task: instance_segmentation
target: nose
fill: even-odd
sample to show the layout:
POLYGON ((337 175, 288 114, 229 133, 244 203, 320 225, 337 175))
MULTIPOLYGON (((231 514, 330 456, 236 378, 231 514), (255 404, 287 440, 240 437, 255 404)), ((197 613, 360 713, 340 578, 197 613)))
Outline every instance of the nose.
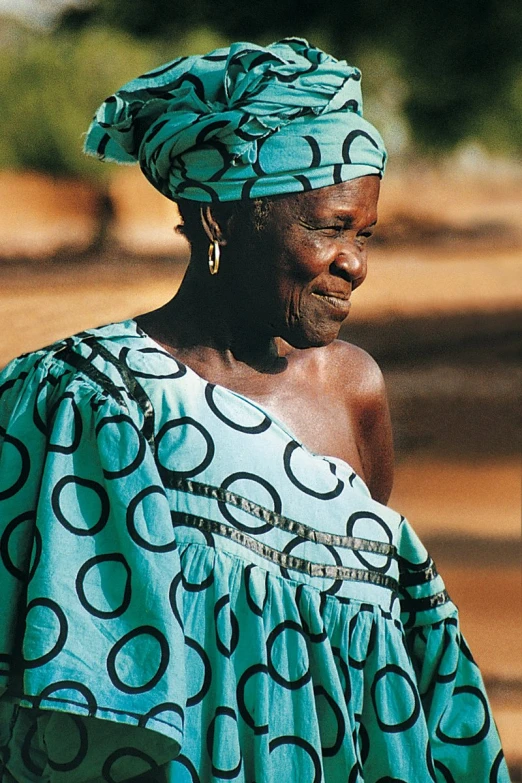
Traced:
POLYGON ((330 272, 335 276, 340 276, 349 281, 352 285, 352 290, 356 288, 363 283, 367 273, 367 252, 365 248, 358 246, 354 241, 344 243, 342 248, 338 248, 338 251, 330 267, 330 272))

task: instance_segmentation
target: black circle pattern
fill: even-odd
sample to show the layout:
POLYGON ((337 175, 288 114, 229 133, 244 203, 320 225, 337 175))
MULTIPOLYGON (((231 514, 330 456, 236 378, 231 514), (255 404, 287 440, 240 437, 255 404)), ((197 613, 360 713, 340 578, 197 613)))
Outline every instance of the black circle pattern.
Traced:
POLYGON ((57 681, 43 688, 38 696, 32 699, 34 707, 38 707, 48 700, 52 701, 57 700, 62 701, 54 695, 62 691, 70 694, 71 691, 75 692, 74 700, 69 697, 64 697, 64 701, 75 705, 75 708, 86 711, 88 717, 94 716, 98 708, 97 702, 95 697, 91 690, 81 682, 70 680, 65 680, 61 681, 57 681))
MULTIPOLYGON (((367 511, 355 512, 349 517, 346 527, 346 535, 357 537, 357 533, 354 530, 356 523, 362 520, 365 521, 376 522, 378 526, 384 533, 389 544, 392 544, 393 538, 392 531, 381 516, 375 513, 367 511)), ((387 556, 383 565, 377 565, 373 562, 369 562, 368 557, 359 551, 353 552, 357 558, 365 567, 381 573, 385 573, 389 570, 391 562, 391 555, 387 556)), ((379 554, 378 558, 383 558, 379 554)))
MULTIPOLYGON (((12 558, 10 552, 10 543, 11 537, 15 537, 16 534, 20 535, 20 529, 23 524, 28 522, 32 529, 35 522, 35 514, 32 510, 19 515, 10 521, 6 526, 0 538, 0 557, 5 567, 9 573, 17 579, 21 580, 25 580, 25 570, 22 563, 15 563, 12 558)), ((30 541, 30 534, 26 539, 30 541)))
POLYGON ((291 463, 293 454, 301 450, 300 444, 294 441, 288 443, 285 449, 283 460, 284 469, 287 476, 294 486, 301 490, 305 494, 325 501, 334 499, 342 493, 344 486, 344 482, 340 479, 336 477, 336 468, 335 464, 324 460, 329 466, 330 471, 336 480, 336 486, 332 489, 321 491, 307 485, 302 482, 295 474, 291 463))
MULTIPOLYGON (((0 436, 3 440, 3 448, 10 445, 17 452, 19 463, 19 472, 15 479, 7 486, 3 486, 3 479, 0 485, 0 501, 6 500, 16 495, 25 486, 30 474, 30 464, 29 451, 23 442, 7 433, 4 429, 0 427, 0 436)), ((6 461, 8 465, 12 464, 13 455, 9 455, 6 461)))
POLYGON ((371 688, 371 696, 378 725, 382 731, 394 733, 405 731, 413 726, 419 717, 421 709, 420 699, 418 694, 417 687, 409 674, 396 664, 388 664, 380 669, 374 677, 371 688), (395 702, 399 704, 407 700, 399 696, 399 691, 396 684, 387 684, 391 679, 390 675, 395 675, 407 684, 409 693, 413 703, 410 714, 401 720, 389 720, 380 714, 382 703, 395 702), (380 686, 388 689, 388 698, 384 699, 380 697, 380 686))
MULTIPOLYGON (((159 630, 152 626, 141 626, 123 636, 111 649, 107 659, 107 669, 112 683, 119 690, 131 694, 147 692, 153 689, 159 682, 165 673, 169 663, 170 655, 170 649, 167 639, 159 630), (124 682, 117 671, 118 656, 124 651, 124 647, 140 636, 143 643, 145 636, 155 640, 159 646, 160 658, 152 675, 144 682, 138 685, 124 682)), ((149 652, 149 659, 153 653, 149 652)), ((131 654, 126 654, 131 658, 131 654)))
POLYGON ((69 752, 72 745, 73 755, 69 761, 61 761, 53 760, 49 755, 48 763, 52 770, 62 773, 70 772, 78 768, 87 756, 88 748, 88 732, 85 723, 80 716, 72 714, 67 716, 69 727, 67 730, 69 752), (78 747, 74 753, 75 744, 78 747))
POLYGON ((475 733, 462 736, 453 736, 446 733, 442 727, 445 722, 445 714, 440 720, 436 730, 437 737, 444 742, 454 745, 468 746, 475 745, 481 742, 489 733, 491 720, 488 705, 486 698, 480 689, 474 686, 465 685, 454 688, 452 698, 453 701, 457 701, 457 697, 462 695, 473 698, 474 707, 465 709, 465 703, 462 707, 462 711, 469 715, 477 715, 482 717, 482 722, 480 727, 475 733))
POLYGON ((245 722, 254 732, 254 734, 268 734, 269 728, 268 724, 256 725, 254 718, 247 708, 246 699, 246 690, 248 682, 257 675, 269 675, 269 669, 265 664, 261 663, 255 664, 246 669, 239 680, 237 687, 237 702, 239 711, 241 716, 245 722))
MULTIPOLYGON (((283 553, 287 555, 291 554, 295 548, 304 543, 302 539, 297 537, 290 540, 283 549, 283 553)), ((338 592, 342 586, 342 580, 334 580, 332 585, 320 592, 324 595, 332 595, 338 592)), ((342 562, 341 558, 335 547, 325 544, 324 546, 333 559, 336 566, 341 566, 342 562)), ((290 578, 289 572, 286 567, 282 566, 280 571, 285 578, 290 578)), ((323 558, 324 562, 329 558, 323 558)))
POLYGON ((42 778, 44 771, 44 767, 37 764, 33 757, 34 753, 34 745, 36 744, 38 728, 38 724, 34 722, 27 732, 20 748, 20 752, 23 763, 27 770, 38 778, 42 778))
POLYGON ((322 775, 321 764, 319 756, 316 750, 310 743, 298 736, 289 736, 283 735, 270 741, 269 746, 270 754, 280 747, 289 746, 295 746, 303 750, 310 760, 313 768, 313 776, 305 783, 320 783, 322 775))
POLYGON ((277 47, 275 55, 248 44, 234 44, 236 54, 231 47, 227 56, 220 51, 196 58, 180 59, 163 68, 142 76, 105 100, 95 116, 87 137, 87 150, 99 158, 127 162, 139 160, 143 173, 159 192, 172 199, 180 197, 215 203, 246 198, 246 186, 259 185, 259 197, 298 191, 296 185, 307 173, 315 188, 328 186, 365 173, 382 174, 387 154, 378 133, 362 116, 361 75, 356 69, 327 55, 302 39, 288 38, 271 46, 277 47), (148 116, 147 108, 153 101, 157 109, 148 116), (226 84, 226 102, 218 88, 226 84), (255 121, 260 110, 264 122, 255 121))
POLYGON ((228 417, 216 404, 214 392, 216 388, 215 384, 208 383, 205 389, 205 397, 210 410, 223 422, 233 429, 240 432, 248 434, 260 434, 266 431, 271 426, 271 419, 266 415, 262 414, 262 420, 258 424, 252 425, 246 425, 235 421, 228 417))
POLYGON ((121 433, 124 425, 132 431, 136 435, 138 446, 135 457, 126 465, 115 470, 104 469, 104 476, 108 479, 112 479, 121 478, 130 475, 139 468, 143 461, 146 453, 146 442, 140 430, 131 418, 125 414, 117 414, 119 415, 109 416, 104 418, 99 421, 96 427, 96 434, 100 441, 100 453, 102 454, 108 450, 103 441, 103 434, 100 438, 100 433, 106 433, 104 428, 109 426, 117 428, 119 437, 121 437, 121 433))
MULTIPOLYGON (((177 548, 176 539, 173 537, 171 541, 163 543, 154 543, 146 540, 138 531, 137 519, 138 511, 146 499, 158 494, 164 500, 164 491, 162 487, 156 486, 147 486, 135 495, 129 503, 126 514, 126 522, 128 531, 131 538, 139 547, 150 552, 162 553, 171 552, 177 548)), ((145 513, 142 508, 142 513, 145 513)))
MULTIPOLYGON (((77 350, 73 338, 59 349, 74 354, 89 379, 78 396, 67 388, 64 374, 37 381, 28 408, 34 451, 16 427, 0 426, 0 588, 6 583, 16 613, 27 587, 27 601, 20 622, 12 622, 24 644, 23 672, 28 683, 39 683, 23 697, 33 709, 20 711, 32 719, 17 751, 28 776, 44 775, 37 719, 41 711, 64 710, 68 746, 49 752, 45 763, 58 775, 77 774, 91 752, 87 716, 105 718, 110 735, 112 709, 119 722, 171 736, 179 730, 182 750, 166 773, 184 781, 253 779, 251 747, 265 754, 263 765, 277 777, 295 764, 305 783, 329 783, 334 768, 344 781, 361 781, 369 768, 378 783, 402 783, 409 778, 400 757, 381 758, 382 743, 414 747, 419 777, 453 783, 466 752, 485 759, 476 779, 507 783, 507 770, 476 667, 449 607, 430 590, 434 567, 421 545, 401 556, 401 535, 408 525, 359 491, 362 483, 348 466, 311 455, 259 407, 198 377, 134 329, 132 339, 116 346, 89 335, 77 350), (427 725, 410 656, 425 657, 429 644, 437 651, 437 667, 428 688, 446 699, 434 725, 435 742, 426 744, 427 725), (316 561, 341 575, 317 586, 299 565, 316 561), (400 570, 404 577, 401 598, 378 582, 400 570), (27 503, 30 484, 47 481, 39 507, 27 503), (45 456, 45 475, 37 477, 33 458, 38 445, 45 456), (399 603, 411 628, 405 637, 398 617, 399 603), (399 646, 390 651, 385 646, 401 632, 399 646), (53 422, 68 422, 67 433, 53 428, 53 422)), ((127 736, 102 759, 102 779, 109 783, 134 764, 152 778, 160 775, 154 748, 132 746, 127 736)), ((0 679, 18 667, 12 647, 0 648, 0 679)), ((308 135, 301 140, 316 164, 321 153, 308 135)), ((348 135, 343 143, 346 163, 360 138, 348 135)), ((0 387, 9 398, 10 379, 0 387)))
POLYGON ((239 626, 237 618, 230 606, 230 595, 224 595, 216 603, 214 609, 214 617, 216 629, 216 646, 219 652, 225 657, 230 658, 238 645, 239 637, 239 626), (227 635, 229 639, 223 639, 223 623, 220 619, 223 614, 227 617, 226 623, 229 627, 229 631, 227 635))
POLYGON ((161 478, 165 481, 169 481, 169 479, 194 477, 204 471, 212 462, 215 451, 214 443, 209 432, 200 422, 189 416, 183 416, 165 423, 157 435, 156 443, 158 462, 158 467, 161 478), (161 461, 167 453, 169 457, 177 445, 177 438, 169 447, 168 440, 173 430, 177 430, 180 439, 189 432, 198 432, 205 443, 205 454, 196 464, 189 467, 185 466, 182 470, 168 467, 161 461), (164 439, 167 443, 166 447, 162 448, 164 439))
MULTIPOLYGON (((275 663, 273 649, 278 640, 280 640, 285 632, 292 632, 297 635, 298 639, 306 640, 305 634, 301 626, 293 620, 285 620, 277 625, 268 636, 266 652, 267 656, 268 671, 270 675, 276 683, 289 690, 295 690, 300 688, 307 684, 311 678, 311 674, 309 664, 296 678, 289 678, 279 672, 275 663)), ((297 661, 303 662, 301 657, 295 650, 293 657, 297 669, 297 661)), ((289 662, 289 658, 286 658, 285 663, 289 662)))
MULTIPOLYGON (((228 491, 237 482, 243 482, 247 481, 252 484, 260 486, 267 492, 271 499, 273 506, 273 510, 276 514, 280 514, 282 509, 282 502, 280 496, 272 485, 266 479, 249 472, 241 471, 230 475, 222 482, 221 489, 228 491)), ((242 523, 234 517, 225 501, 219 501, 218 506, 220 511, 224 518, 238 529, 253 535, 261 535, 270 531, 273 526, 269 523, 264 523, 261 525, 250 525, 242 523)))
POLYGON ((134 377, 156 381, 165 380, 173 380, 181 378, 185 375, 187 371, 185 366, 181 364, 170 354, 155 347, 146 347, 130 352, 127 347, 123 349, 119 357, 134 377), (150 367, 156 362, 164 368, 159 372, 150 372, 150 367), (132 358, 129 358, 129 354, 136 360, 137 358, 139 367, 132 366, 132 358), (165 371, 165 368, 171 365, 175 368, 171 371, 165 371), (148 366, 149 371, 143 371, 142 366, 148 366), (146 361, 143 361, 143 357, 146 357, 146 361))
MULTIPOLYGON (((73 475, 68 475, 60 479, 56 484, 53 490, 51 500, 54 513, 59 522, 69 531, 77 536, 94 536, 103 530, 109 518, 110 508, 109 498, 105 489, 99 482, 73 475), (92 520, 84 520, 91 523, 84 527, 77 525, 66 517, 61 505, 61 499, 62 493, 69 487, 77 491, 81 488, 87 489, 94 493, 99 502, 99 511, 97 520, 92 524, 92 520)), ((86 517, 91 516, 86 513, 86 517)))
POLYGON ((102 619, 112 619, 120 616, 128 609, 131 599, 131 570, 124 556, 118 553, 103 555, 98 555, 86 561, 79 570, 76 580, 76 590, 80 603, 89 614, 102 619), (125 572, 125 579, 119 603, 116 607, 109 609, 101 609, 90 602, 87 595, 86 584, 89 573, 95 568, 97 572, 102 564, 112 563, 113 572, 110 576, 110 585, 103 592, 104 596, 114 592, 114 582, 117 581, 114 567, 118 566, 125 572))
POLYGON ((34 626, 53 627, 48 616, 45 620, 40 616, 36 622, 30 613, 40 608, 47 609, 54 618, 58 625, 58 633, 51 649, 35 658, 30 659, 24 658, 24 667, 27 669, 32 669, 40 667, 57 657, 64 647, 66 643, 68 634, 68 624, 66 616, 61 606, 51 599, 43 597, 32 599, 27 605, 26 622, 26 627, 30 625, 34 626))
POLYGON ((60 415, 60 407, 65 410, 63 411, 65 415, 69 415, 72 410, 72 433, 69 439, 70 443, 54 443, 50 441, 47 446, 49 452, 55 452, 63 454, 73 454, 78 448, 81 442, 83 431, 83 423, 81 413, 72 393, 66 393, 58 401, 51 411, 51 419, 56 415, 60 415))
MULTIPOLYGON (((322 745, 322 757, 333 757, 340 751, 346 732, 346 725, 342 710, 335 700, 321 684, 314 687, 314 694, 317 702, 319 697, 323 698, 328 706, 330 712, 334 719, 336 727, 336 732, 333 741, 328 745, 322 745)), ((322 736, 322 743, 324 741, 322 736)))
MULTIPOLYGON (((129 759, 136 759, 145 763, 148 767, 148 771, 158 770, 158 766, 153 758, 142 750, 131 747, 124 747, 117 750, 110 754, 103 765, 102 774, 103 780, 107 783, 118 783, 121 779, 120 775, 113 777, 113 769, 115 765, 123 760, 127 760, 127 765, 132 769, 129 764, 129 759)), ((145 772, 141 772, 142 776, 145 772)))
MULTIPOLYGON (((212 765, 212 774, 216 777, 228 780, 232 780, 239 776, 242 767, 243 761, 241 753, 239 753, 239 758, 235 766, 226 769, 218 767, 214 760, 214 755, 216 751, 216 746, 214 742, 215 726, 218 719, 230 718, 237 725, 237 718, 235 710, 229 707, 222 706, 218 706, 207 730, 207 749, 212 765)), ((230 747, 231 741, 230 733, 228 733, 228 740, 227 746, 230 747)), ((222 729, 223 734, 227 733, 222 729)))

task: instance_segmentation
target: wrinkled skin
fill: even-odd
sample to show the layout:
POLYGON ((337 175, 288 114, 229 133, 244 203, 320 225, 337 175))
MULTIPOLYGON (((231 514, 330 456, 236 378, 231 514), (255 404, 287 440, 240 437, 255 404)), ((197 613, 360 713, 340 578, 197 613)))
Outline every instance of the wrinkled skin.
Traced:
MULTIPOLYGON (((367 260, 367 240, 377 219, 377 202, 380 180, 376 177, 365 177, 335 186, 289 196, 274 203, 263 230, 254 242, 248 232, 234 231, 230 240, 241 263, 233 268, 230 283, 241 297, 237 299, 243 306, 252 329, 267 329, 270 336, 281 337, 297 349, 328 345, 337 337, 341 323, 348 316, 351 292, 365 280, 367 260)), ((222 254, 226 260, 227 244, 222 254)))
POLYGON ((392 487, 392 447, 390 423, 382 375, 374 361, 365 352, 337 338, 341 324, 349 313, 351 293, 363 283, 367 270, 367 242, 376 221, 380 179, 376 176, 367 176, 338 185, 273 199, 261 225, 228 216, 224 206, 202 208, 202 229, 207 235, 205 242, 193 243, 191 262, 178 294, 166 306, 137 320, 152 338, 206 379, 256 400, 283 422, 313 452, 344 459, 363 477, 376 499, 386 503, 392 487), (210 240, 219 242, 222 256, 218 275, 209 275, 206 249, 210 240))

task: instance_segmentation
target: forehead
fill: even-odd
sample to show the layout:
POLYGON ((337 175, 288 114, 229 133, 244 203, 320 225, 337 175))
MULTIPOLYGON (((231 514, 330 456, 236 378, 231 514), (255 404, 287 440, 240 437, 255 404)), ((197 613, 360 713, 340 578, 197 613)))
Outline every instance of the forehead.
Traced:
POLYGON ((311 216, 329 215, 333 213, 355 215, 360 214, 361 216, 376 213, 380 184, 380 178, 376 175, 370 175, 318 189, 289 195, 275 202, 283 211, 290 210, 294 215, 311 216))

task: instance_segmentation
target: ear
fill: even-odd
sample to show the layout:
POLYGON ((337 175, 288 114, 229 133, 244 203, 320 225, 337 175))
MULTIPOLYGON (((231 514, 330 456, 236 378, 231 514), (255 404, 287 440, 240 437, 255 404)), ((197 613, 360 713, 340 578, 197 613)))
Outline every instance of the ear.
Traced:
POLYGON ((217 241, 222 246, 226 245, 227 241, 224 235, 224 221, 218 216, 215 213, 214 207, 211 205, 203 205, 200 210, 201 220, 203 228, 210 242, 217 241))

